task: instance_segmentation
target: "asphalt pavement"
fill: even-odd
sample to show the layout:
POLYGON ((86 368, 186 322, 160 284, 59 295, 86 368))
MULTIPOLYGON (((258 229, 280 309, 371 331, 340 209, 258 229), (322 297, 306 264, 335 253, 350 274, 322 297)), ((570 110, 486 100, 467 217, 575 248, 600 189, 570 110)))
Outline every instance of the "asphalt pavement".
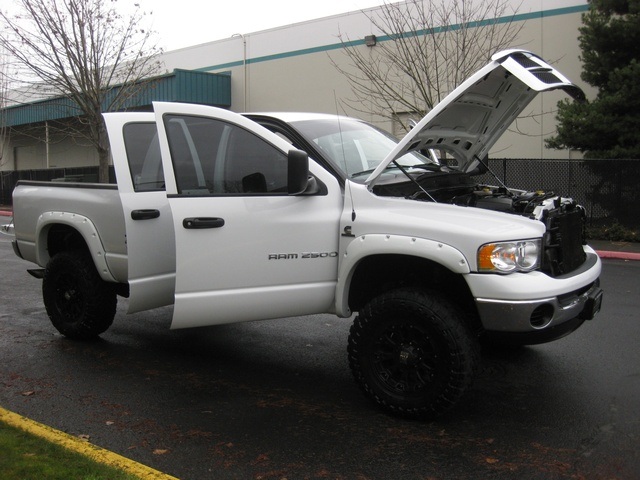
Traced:
MULTIPOLYGON (((640 322, 640 262, 605 259, 602 280, 605 296, 602 313, 569 336, 549 344, 509 351, 484 351, 481 372, 469 393, 456 410, 434 422, 409 422, 380 413, 354 386, 346 361, 346 340, 351 321, 323 315, 170 332, 171 307, 125 316, 126 300, 120 300, 115 323, 97 342, 73 342, 59 335, 48 322, 41 299, 40 282, 25 273, 30 264, 15 257, 6 237, 0 237, 0 406, 134 460, 181 479, 355 479, 428 479, 635 480, 640 477, 640 412, 636 404, 640 394, 640 322)), ((602 252, 639 253, 622 243, 595 245, 602 252)))

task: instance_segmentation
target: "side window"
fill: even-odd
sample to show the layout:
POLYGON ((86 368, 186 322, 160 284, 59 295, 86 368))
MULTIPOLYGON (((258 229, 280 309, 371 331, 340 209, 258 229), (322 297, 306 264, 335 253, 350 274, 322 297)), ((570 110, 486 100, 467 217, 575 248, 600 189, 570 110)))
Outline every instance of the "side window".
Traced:
POLYGON ((287 158, 285 154, 255 135, 240 128, 235 127, 230 133, 224 172, 225 193, 287 193, 287 158))
POLYGON ((131 123, 124 126, 123 133, 130 172, 135 192, 154 191, 161 191, 165 189, 165 186, 159 142, 155 123, 131 123))
POLYGON ((286 155, 259 137, 235 125, 209 118, 173 115, 167 115, 164 119, 179 193, 183 195, 250 195, 287 194, 287 160, 286 155))

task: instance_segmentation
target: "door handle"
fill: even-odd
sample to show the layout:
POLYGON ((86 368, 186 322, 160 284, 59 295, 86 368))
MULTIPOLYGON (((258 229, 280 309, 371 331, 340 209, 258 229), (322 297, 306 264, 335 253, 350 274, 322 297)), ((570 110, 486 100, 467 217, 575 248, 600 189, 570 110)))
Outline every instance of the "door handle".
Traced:
POLYGON ((185 218, 182 223, 185 229, 199 229, 218 228, 223 227, 225 223, 224 219, 220 218, 212 217, 200 217, 198 218, 185 218))
POLYGON ((142 209, 138 210, 133 210, 131 213, 131 218, 134 220, 145 220, 159 218, 160 214, 159 210, 153 209, 142 209))

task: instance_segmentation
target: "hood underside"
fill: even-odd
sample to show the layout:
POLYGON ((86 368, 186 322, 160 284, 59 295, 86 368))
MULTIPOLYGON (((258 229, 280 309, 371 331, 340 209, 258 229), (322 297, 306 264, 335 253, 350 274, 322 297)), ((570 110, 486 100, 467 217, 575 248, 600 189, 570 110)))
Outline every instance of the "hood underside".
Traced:
POLYGON ((447 153, 457 159, 460 171, 468 172, 474 169, 513 121, 540 92, 561 89, 578 100, 585 99, 582 90, 536 55, 524 50, 510 50, 494 54, 491 62, 474 74, 437 105, 405 136, 367 179, 365 183, 372 187, 389 164, 409 152, 436 149, 447 153))

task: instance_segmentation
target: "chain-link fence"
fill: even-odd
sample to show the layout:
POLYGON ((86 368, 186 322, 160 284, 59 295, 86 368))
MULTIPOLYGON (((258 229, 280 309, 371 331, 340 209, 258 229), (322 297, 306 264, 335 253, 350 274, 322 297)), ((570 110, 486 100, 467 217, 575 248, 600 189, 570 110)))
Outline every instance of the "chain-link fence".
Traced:
MULTIPOLYGON (((589 225, 609 224, 615 222, 633 228, 640 226, 640 189, 638 185, 640 178, 640 160, 551 160, 529 159, 491 159, 488 164, 492 172, 509 187, 532 191, 541 190, 554 192, 560 195, 574 198, 586 208, 589 225)), ((496 179, 488 173, 478 178, 481 183, 496 184, 496 179)))
MULTIPOLYGON (((526 190, 537 190, 552 191, 557 194, 574 198, 586 208, 589 225, 606 224, 616 222, 631 228, 640 227, 640 221, 640 160, 551 160, 529 159, 491 159, 488 164, 492 172, 509 187, 526 190)), ((80 167, 0 172, 1 176, 0 191, 0 205, 12 205, 11 195, 18 179, 41 180, 63 179, 67 181, 95 181, 97 177, 97 167, 80 167)), ((479 182, 494 185, 499 183, 489 172, 477 178, 479 182)), ((110 173, 111 181, 115 183, 115 176, 112 167, 110 173)))

